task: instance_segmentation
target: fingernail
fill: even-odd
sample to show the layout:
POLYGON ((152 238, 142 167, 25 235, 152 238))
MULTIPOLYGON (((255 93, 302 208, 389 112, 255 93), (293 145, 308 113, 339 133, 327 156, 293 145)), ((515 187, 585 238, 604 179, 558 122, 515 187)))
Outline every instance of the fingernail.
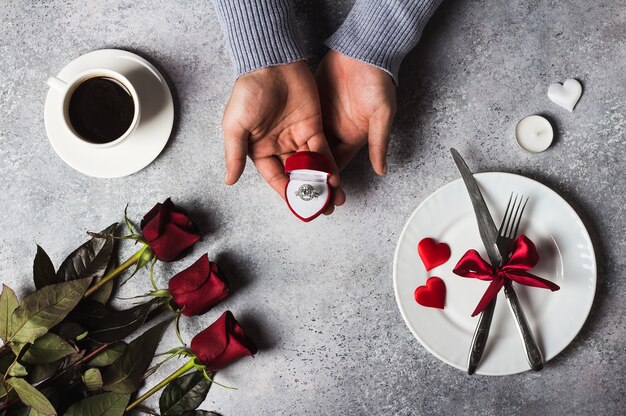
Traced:
POLYGON ((385 163, 383 169, 383 176, 387 175, 388 171, 388 166, 386 162, 385 163))

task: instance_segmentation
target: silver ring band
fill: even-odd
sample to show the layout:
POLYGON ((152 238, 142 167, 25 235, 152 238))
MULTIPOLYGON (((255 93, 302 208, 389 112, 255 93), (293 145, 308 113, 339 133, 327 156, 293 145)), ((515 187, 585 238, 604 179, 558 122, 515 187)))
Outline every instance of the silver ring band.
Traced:
POLYGON ((304 201, 309 201, 315 198, 319 197, 320 193, 316 191, 314 187, 312 185, 308 184, 302 184, 295 193, 296 197, 297 196, 304 201))

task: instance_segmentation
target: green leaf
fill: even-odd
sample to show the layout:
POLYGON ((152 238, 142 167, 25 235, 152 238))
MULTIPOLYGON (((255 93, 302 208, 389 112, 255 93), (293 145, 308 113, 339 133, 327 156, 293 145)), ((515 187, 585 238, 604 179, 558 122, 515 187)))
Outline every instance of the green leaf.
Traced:
POLYGON ((159 405, 161 416, 177 416, 189 411, 195 410, 205 399, 211 386, 211 382, 205 378, 201 372, 195 372, 180 377, 166 386, 159 400, 159 405))
POLYGON ((128 403, 130 398, 130 394, 119 394, 109 392, 88 397, 73 405, 65 412, 64 416, 122 416, 128 403))
POLYGON ((54 375, 59 368, 61 361, 56 361, 56 362, 31 366, 29 368, 29 374, 27 378, 31 384, 35 384, 54 375))
POLYGON ((69 321, 80 324, 83 328, 88 329, 94 326, 93 322, 101 319, 112 312, 107 306, 88 298, 84 298, 78 305, 69 315, 69 321))
POLYGON ((11 331, 11 316, 13 312, 18 306, 19 302, 13 290, 4 284, 0 296, 0 339, 6 342, 11 331))
POLYGON ((89 391, 95 391, 101 389, 103 384, 102 378, 101 374, 99 370, 95 368, 91 368, 86 371, 81 377, 83 382, 89 391))
POLYGON ((126 348, 126 343, 122 341, 115 343, 111 345, 105 350, 96 356, 86 364, 89 366, 94 367, 104 367, 113 364, 124 352, 126 348))
POLYGON ((57 414, 54 408, 45 396, 23 379, 14 377, 7 380, 7 383, 16 391, 22 402, 43 415, 50 416, 56 416, 57 414))
POLYGON ((111 391, 119 393, 132 393, 138 390, 141 385, 142 379, 152 360, 161 338, 163 331, 170 322, 166 321, 156 325, 128 344, 124 353, 114 364, 107 368, 103 376, 104 385, 103 389, 107 391, 111 391))
POLYGON ((85 354, 85 350, 81 350, 70 355, 65 359, 66 363, 66 366, 70 366, 74 364, 83 358, 85 354))
MULTIPOLYGON (((70 321, 66 319, 54 328, 54 332, 62 338, 69 340, 76 340, 78 341, 83 338, 87 331, 83 327, 76 323, 70 321)), ((73 310, 68 317, 68 318, 72 316, 73 310)), ((77 306, 78 308, 82 302, 77 306)))
POLYGON ((2 377, 9 367, 13 362, 16 358, 16 355, 12 352, 8 351, 0 355, 0 377, 2 377))
POLYGON ((96 342, 105 343, 109 343, 121 340, 138 330, 145 321, 153 305, 158 302, 158 299, 154 299, 126 310, 115 311, 101 317, 93 319, 89 325, 86 325, 89 332, 88 337, 96 342))
POLYGON ((52 262, 43 248, 37 245, 37 251, 33 265, 33 276, 35 287, 38 289, 51 284, 57 283, 55 270, 52 262))
POLYGON ((105 283, 99 288, 91 295, 89 298, 102 304, 106 304, 111 296, 115 284, 115 280, 110 280, 105 283))
MULTIPOLYGON (((84 393, 82 387, 77 380, 68 380, 63 377, 61 379, 57 379, 54 384, 42 387, 38 389, 50 402, 60 414, 72 404, 77 402, 84 398, 84 393)), ((38 415, 42 414, 31 408, 28 416, 38 415)))
POLYGON ((13 377, 24 377, 28 375, 28 371, 27 370, 23 365, 18 362, 15 362, 11 367, 10 372, 9 370, 9 375, 13 377))
POLYGON ((71 312, 65 321, 58 326, 61 327, 69 322, 76 324, 82 329, 82 333, 87 332, 94 327, 94 322, 98 321, 103 317, 112 312, 106 305, 88 298, 83 298, 75 308, 71 312))
POLYGON ((28 364, 45 364, 54 362, 68 355, 77 352, 72 346, 57 335, 51 333, 47 333, 36 339, 21 359, 28 364))
POLYGON ((32 342, 63 320, 66 316, 79 302, 90 284, 91 278, 83 279, 46 286, 25 297, 19 307, 15 309, 11 317, 11 334, 8 338, 14 342, 22 344, 32 342))
POLYGON ((114 240, 111 235, 118 224, 114 223, 100 233, 107 237, 93 237, 88 241, 80 246, 65 259, 59 268, 56 277, 57 282, 68 281, 91 277, 94 281, 103 277, 113 254, 114 240))
MULTIPOLYGON (((5 413, 0 413, 5 416, 35 416, 44 415, 44 414, 20 402, 13 404, 5 413)), ((54 408, 59 407, 57 401, 58 403, 57 397, 52 394, 57 392, 52 391, 53 387, 51 386, 49 387, 43 387, 40 391, 50 402, 54 408)), ((14 389, 10 389, 10 395, 8 399, 9 401, 17 399, 17 395, 14 389)), ((4 391, 2 389, 2 384, 0 384, 0 391, 4 391)), ((31 385, 35 383, 30 382, 31 385)), ((0 398, 3 396, 0 394, 0 398)))
MULTIPOLYGON (((111 296, 113 292, 115 285, 115 280, 110 280, 104 284, 90 296, 91 299, 98 302, 102 304, 106 304, 111 296)), ((109 273, 115 268, 116 264, 113 258, 113 253, 111 259, 107 268, 104 274, 105 277, 109 273)), ((116 240, 113 240, 114 244, 116 240)))

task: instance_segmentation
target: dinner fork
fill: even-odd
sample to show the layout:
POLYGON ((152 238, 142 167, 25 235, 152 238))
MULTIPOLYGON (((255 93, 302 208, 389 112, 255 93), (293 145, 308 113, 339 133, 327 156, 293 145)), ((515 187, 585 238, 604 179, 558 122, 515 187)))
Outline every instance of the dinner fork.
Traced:
POLYGON ((506 264, 511 255, 513 244, 518 234, 520 224, 524 209, 528 201, 528 197, 524 200, 524 196, 519 196, 512 193, 510 197, 500 226, 498 230, 498 235, 496 239, 496 244, 502 257, 502 265, 506 264))
MULTIPOLYGON (((516 320, 518 330, 523 341, 524 350, 529 364, 534 371, 540 371, 543 367, 543 356, 535 340, 517 296, 510 280, 507 280, 504 286, 504 292, 510 308, 516 320)), ((523 212, 529 199, 521 196, 511 194, 505 213, 503 220, 500 226, 496 243, 500 252, 503 256, 503 264, 506 264, 511 255, 514 242, 518 235, 519 227, 523 212)))
MULTIPOLYGON (((513 239, 517 233, 525 205, 521 209, 517 203, 517 197, 513 202, 513 194, 511 194, 501 223, 498 229, 495 244, 501 259, 496 263, 492 264, 493 267, 502 267, 509 260, 513 239)), ((494 311, 497 301, 497 297, 494 297, 481 314, 474 333, 468 358, 468 364, 467 373, 470 375, 474 374, 480 363, 485 349, 489 334, 494 311)))

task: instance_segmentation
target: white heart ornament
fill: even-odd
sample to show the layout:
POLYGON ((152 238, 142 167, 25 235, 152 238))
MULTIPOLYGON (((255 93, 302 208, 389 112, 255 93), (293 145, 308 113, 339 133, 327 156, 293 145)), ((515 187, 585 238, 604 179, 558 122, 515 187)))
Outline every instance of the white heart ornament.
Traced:
POLYGON ((582 94, 582 85, 575 79, 566 79, 563 84, 558 83, 554 83, 549 86, 547 94, 551 101, 552 101, 558 105, 563 107, 569 111, 573 111, 582 94))

